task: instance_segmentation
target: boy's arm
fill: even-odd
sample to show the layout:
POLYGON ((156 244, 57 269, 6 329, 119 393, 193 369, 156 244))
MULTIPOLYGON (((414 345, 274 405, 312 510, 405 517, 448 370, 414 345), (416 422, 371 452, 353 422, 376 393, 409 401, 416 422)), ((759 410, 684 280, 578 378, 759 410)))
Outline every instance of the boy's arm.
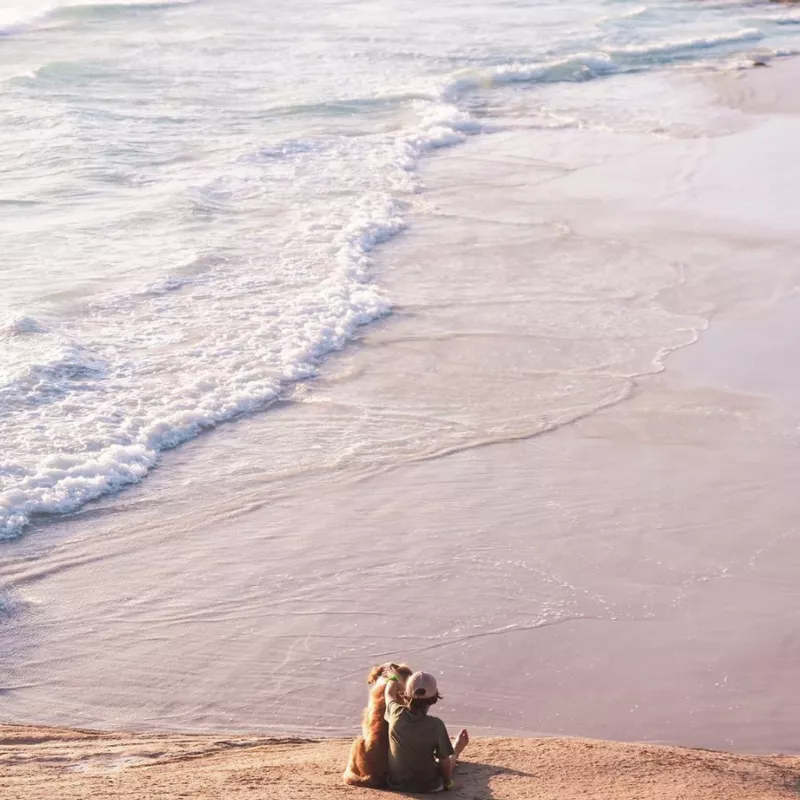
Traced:
POLYGON ((439 719, 439 739, 437 747, 437 752, 441 775, 445 789, 453 789, 453 775, 456 759, 454 748, 447 732, 446 726, 439 719))
POLYGON ((440 768, 443 781, 446 788, 449 788, 449 785, 453 778, 454 764, 454 758, 449 756, 439 759, 440 768))
POLYGON ((385 691, 385 701, 387 710, 391 702, 397 702, 397 696, 399 692, 399 681, 397 676, 390 676, 387 680, 385 691))

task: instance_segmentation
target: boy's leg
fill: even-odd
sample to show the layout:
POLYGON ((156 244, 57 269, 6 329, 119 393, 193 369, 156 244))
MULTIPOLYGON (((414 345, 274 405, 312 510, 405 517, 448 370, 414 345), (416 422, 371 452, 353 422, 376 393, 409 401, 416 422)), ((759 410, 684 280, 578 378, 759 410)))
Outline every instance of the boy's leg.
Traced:
POLYGON ((467 730, 463 728, 455 739, 451 739, 455 753, 439 761, 442 780, 439 791, 448 788, 448 783, 452 780, 453 774, 458 758, 461 754, 469 742, 469 736, 467 730))
POLYGON ((469 743, 469 735, 466 729, 462 729, 457 737, 452 739, 452 741, 455 753, 449 757, 451 764, 451 773, 455 768, 458 758, 469 743))

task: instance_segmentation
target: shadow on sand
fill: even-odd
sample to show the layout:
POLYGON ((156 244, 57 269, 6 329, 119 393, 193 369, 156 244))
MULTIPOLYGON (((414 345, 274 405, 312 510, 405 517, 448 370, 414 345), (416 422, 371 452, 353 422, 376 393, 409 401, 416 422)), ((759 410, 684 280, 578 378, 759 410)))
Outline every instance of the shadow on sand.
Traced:
POLYGON ((525 772, 495 765, 464 760, 458 763, 455 775, 456 790, 434 794, 419 794, 403 792, 389 792, 390 796, 396 798, 413 798, 424 799, 453 797, 462 800, 495 800, 498 796, 493 793, 491 786, 492 781, 496 778, 505 776, 535 777, 532 773, 525 772))

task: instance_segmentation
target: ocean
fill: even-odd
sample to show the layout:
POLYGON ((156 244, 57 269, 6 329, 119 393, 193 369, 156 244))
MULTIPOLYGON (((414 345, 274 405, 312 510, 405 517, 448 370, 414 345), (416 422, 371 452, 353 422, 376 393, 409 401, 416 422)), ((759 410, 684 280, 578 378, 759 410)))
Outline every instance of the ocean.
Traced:
MULTIPOLYGON (((111 2, 32 0, 0 7, 0 571, 0 694, 14 720, 82 725, 343 733, 357 724, 363 677, 373 661, 432 658, 471 693, 456 700, 456 713, 485 732, 560 732, 687 741, 705 746, 794 747, 790 726, 737 738, 720 722, 747 710, 719 689, 663 692, 663 704, 697 710, 690 728, 656 704, 642 717, 625 707, 625 721, 565 703, 598 660, 573 660, 571 625, 605 626, 637 642, 642 625, 665 624, 664 644, 691 629, 673 619, 707 584, 727 590, 729 577, 784 541, 780 525, 761 539, 759 507, 792 517, 777 498, 795 472, 754 488, 737 458, 769 447, 741 421, 756 407, 739 397, 648 389, 675 353, 701 340, 714 320, 794 292, 794 167, 773 168, 790 122, 750 117, 714 98, 713 83, 800 52, 800 10, 779 3, 604 0, 560 4, 554 0, 292 0, 146 0, 111 2), (745 534, 720 539, 694 487, 738 486, 722 519, 745 534), (535 713, 509 673, 554 678, 535 713), (332 672, 350 682, 337 701, 323 679, 332 672)), ((605 672, 598 684, 619 705, 623 687, 605 672)), ((717 668, 687 661, 693 677, 717 668)))
POLYGON ((372 262, 373 253, 406 230, 411 210, 425 204, 425 186, 416 173, 420 162, 477 135, 491 137, 508 105, 528 104, 543 129, 589 126, 657 128, 657 118, 631 119, 624 108, 582 108, 579 116, 542 104, 537 92, 554 84, 576 85, 585 97, 597 96, 596 85, 635 73, 685 69, 730 70, 797 48, 800 16, 780 6, 735 3, 539 2, 458 3, 306 2, 140 2, 35 2, 0 10, 0 156, 3 164, 0 347, 0 538, 17 537, 44 515, 66 514, 144 479, 165 452, 231 419, 267 410, 297 383, 317 376, 328 354, 345 347, 361 327, 391 314, 392 300, 372 262))

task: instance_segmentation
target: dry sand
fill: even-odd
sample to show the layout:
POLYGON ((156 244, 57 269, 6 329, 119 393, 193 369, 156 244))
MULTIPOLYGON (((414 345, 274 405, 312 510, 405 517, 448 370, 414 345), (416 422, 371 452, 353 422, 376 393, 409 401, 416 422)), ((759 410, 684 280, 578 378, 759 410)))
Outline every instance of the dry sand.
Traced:
MULTIPOLYGON (((5 800, 62 800, 84 798, 202 798, 255 797, 273 800, 299 800, 307 798, 350 798, 367 800, 404 794, 355 789, 340 783, 349 743, 345 740, 320 741, 239 736, 235 737, 106 733, 67 729, 0 726, 0 796, 5 800)), ((471 800, 605 798, 638 800, 692 798, 736 800, 747 798, 796 798, 800 792, 800 757, 756 757, 693 749, 560 738, 514 739, 485 738, 474 741, 458 771, 458 789, 452 796, 471 800)))

